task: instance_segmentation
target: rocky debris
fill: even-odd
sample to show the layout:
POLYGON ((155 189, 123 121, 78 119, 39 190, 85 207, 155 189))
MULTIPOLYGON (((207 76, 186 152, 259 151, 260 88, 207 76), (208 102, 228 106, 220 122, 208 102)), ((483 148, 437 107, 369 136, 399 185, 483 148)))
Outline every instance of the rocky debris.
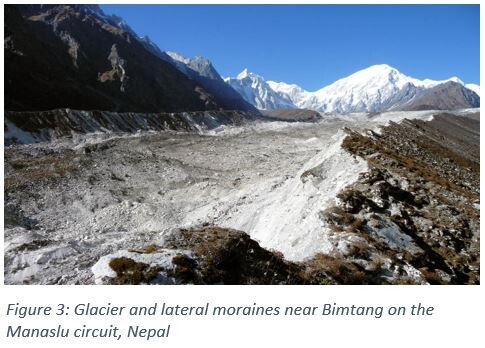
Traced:
MULTIPOLYGON (((377 130, 377 125, 405 117, 429 118, 429 112, 383 114, 369 117, 310 123, 257 122, 238 127, 221 127, 200 133, 167 131, 126 134, 76 132, 74 114, 62 113, 66 134, 73 131, 72 138, 55 138, 50 142, 5 147, 5 283, 10 284, 91 284, 95 282, 142 283, 185 283, 230 281, 263 283, 264 274, 245 265, 249 260, 262 266, 268 261, 279 272, 266 274, 269 283, 318 284, 473 283, 478 271, 479 199, 473 188, 476 173, 448 163, 437 177, 450 178, 449 171, 469 180, 470 185, 461 187, 458 180, 443 189, 440 180, 423 178, 427 170, 440 170, 446 159, 433 153, 437 148, 431 145, 440 133, 446 134, 442 145, 451 152, 473 150, 476 137, 467 128, 468 121, 443 116, 430 123, 408 122, 377 130), (199 270, 202 265, 213 266, 211 255, 234 258, 244 266, 230 279, 227 267, 199 270), (102 259, 107 278, 117 278, 118 273, 109 265, 112 259, 122 259, 115 267, 121 274, 117 281, 95 276, 91 268, 102 259), (247 252, 257 243, 262 249, 252 256, 234 249, 239 238, 247 252), (348 125, 360 133, 349 132, 349 153, 340 144, 346 136, 340 130, 348 125), (398 156, 401 150, 417 161, 413 164, 398 156), (211 241, 205 250, 199 250, 205 237, 211 241)), ((36 126, 45 124, 56 114, 45 114, 36 126)), ((197 115, 185 114, 187 121, 197 125, 197 115)), ((460 156, 470 163, 479 159, 476 155, 460 156)))
POLYGON ((359 255, 362 262, 369 262, 371 257, 387 260, 384 271, 394 273, 394 282, 425 282, 443 284, 479 284, 479 210, 472 204, 479 200, 479 138, 473 137, 479 128, 470 127, 469 136, 464 138, 465 123, 469 126, 476 121, 451 115, 436 115, 432 121, 406 120, 400 124, 393 123, 381 129, 381 135, 373 132, 366 135, 347 129, 348 135, 341 146, 351 153, 367 160, 370 170, 361 176, 357 182, 338 194, 339 205, 323 213, 324 219, 332 225, 336 233, 356 235, 359 241, 365 240, 366 255, 359 255), (464 156, 463 149, 471 151, 464 156))
POLYGON ((134 133, 142 131, 151 131, 170 130, 198 132, 205 130, 213 129, 222 125, 241 125, 259 116, 239 111, 210 111, 175 113, 123 113, 103 111, 85 111, 66 109, 57 109, 48 111, 32 112, 19 112, 9 111, 5 112, 5 132, 4 141, 6 145, 51 141, 51 140, 64 137, 72 137, 77 134, 100 133, 134 133))
POLYGON ((305 109, 274 109, 272 110, 261 111, 262 115, 270 119, 274 120, 278 120, 290 122, 316 122, 322 119, 322 117, 319 112, 311 110, 305 109))

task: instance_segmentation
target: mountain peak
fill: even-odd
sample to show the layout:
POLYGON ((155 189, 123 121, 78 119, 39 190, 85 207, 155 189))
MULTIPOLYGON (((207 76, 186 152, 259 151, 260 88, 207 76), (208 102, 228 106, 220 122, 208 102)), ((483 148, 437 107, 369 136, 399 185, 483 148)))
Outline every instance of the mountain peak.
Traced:
POLYGON ((249 71, 248 68, 246 68, 238 74, 236 78, 239 80, 244 79, 248 77, 253 78, 257 78, 262 79, 262 77, 261 76, 256 74, 249 71))
POLYGON ((234 78, 228 77, 230 78, 223 79, 249 103, 261 110, 284 109, 294 108, 296 107, 288 96, 280 94, 272 89, 262 76, 260 76, 251 72, 246 68, 234 78))
POLYGON ((243 71, 242 71, 237 75, 237 79, 242 79, 248 77, 250 73, 248 69, 246 68, 244 68, 243 71))
POLYGON ((387 64, 374 64, 376 65, 372 65, 365 69, 364 70, 384 71, 396 71, 397 69, 387 64))
POLYGON ((396 75, 401 74, 397 69, 387 64, 376 64, 378 65, 373 65, 359 71, 358 71, 350 76, 356 75, 375 76, 385 76, 396 75))
POLYGON ((446 80, 438 81, 428 79, 420 80, 404 74, 389 64, 374 64, 340 79, 314 92, 307 91, 297 85, 283 82, 267 81, 262 77, 252 73, 246 68, 235 78, 226 79, 246 100, 260 109, 269 109, 279 107, 286 102, 286 107, 294 107, 303 108, 325 112, 332 112, 343 113, 368 111, 372 112, 399 108, 413 98, 419 96, 426 90, 442 84, 459 84, 480 95, 480 86, 471 84, 466 85, 457 77, 452 77, 446 80), (267 87, 277 94, 276 98, 267 87))
POLYGON ((173 59, 173 60, 181 62, 185 64, 189 64, 190 62, 190 58, 186 57, 183 55, 176 52, 170 51, 166 51, 165 53, 173 59))
POLYGON ((455 82, 459 84, 464 85, 464 82, 462 80, 455 76, 454 76, 449 79, 447 80, 450 81, 455 82))

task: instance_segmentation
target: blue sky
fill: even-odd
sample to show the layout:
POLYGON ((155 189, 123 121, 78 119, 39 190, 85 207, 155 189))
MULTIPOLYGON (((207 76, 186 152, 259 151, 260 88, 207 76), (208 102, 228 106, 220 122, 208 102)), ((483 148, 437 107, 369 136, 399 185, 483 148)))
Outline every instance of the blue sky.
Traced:
POLYGON ((456 75, 467 83, 479 83, 479 5, 101 5, 105 13, 121 15, 139 35, 147 35, 163 50, 175 51, 188 56, 202 55, 210 59, 222 76, 235 76, 245 67, 267 79, 297 84, 308 90, 315 90, 370 65, 385 63, 395 67, 403 73, 418 78, 445 79, 456 75))

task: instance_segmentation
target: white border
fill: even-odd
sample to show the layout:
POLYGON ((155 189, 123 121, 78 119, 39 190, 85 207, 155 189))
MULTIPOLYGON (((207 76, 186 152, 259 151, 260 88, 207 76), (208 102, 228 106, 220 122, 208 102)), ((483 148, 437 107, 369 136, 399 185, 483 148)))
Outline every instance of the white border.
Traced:
MULTIPOLYGON (((462 347, 483 345, 483 315, 485 308, 483 286, 262 286, 173 286, 161 287, 139 286, 12 286, 0 285, 0 309, 2 313, 2 330, 5 328, 5 303, 18 302, 41 305, 64 302, 69 306, 82 302, 149 305, 155 301, 185 304, 194 304, 208 301, 220 304, 248 304, 309 305, 318 305, 326 302, 344 304, 399 304, 408 305, 419 301, 436 307, 435 316, 429 317, 379 319, 308 317, 298 318, 180 318, 170 319, 172 330, 169 339, 146 344, 142 341, 116 343, 117 347, 141 347, 146 345, 176 347, 198 346, 205 347, 249 347, 330 346, 345 347, 349 346, 368 347, 462 347)), ((54 344, 36 340, 20 343, 6 342, 2 331, 0 338, 0 346, 5 347, 42 346, 65 346, 80 347, 87 343, 94 347, 115 345, 108 342, 61 342, 54 344)), ((104 325, 109 322, 127 325, 138 320, 123 318, 99 318, 90 320, 91 325, 104 325)), ((166 4, 222 4, 228 1, 189 1, 181 0, 162 2, 166 4)), ((307 4, 326 3, 321 1, 285 1, 265 0, 265 4, 290 3, 307 4)), ((339 1, 338 4, 385 4, 385 1, 339 1)), ((146 321, 148 326, 163 325, 167 319, 148 317, 146 321)), ((24 325, 34 325, 35 318, 13 320, 24 325)), ((51 317, 42 320, 42 324, 49 326, 60 319, 51 317)), ((453 4, 457 1, 427 1, 428 4, 453 4)), ((68 323, 76 325, 89 322, 84 317, 68 323)), ((134 1, 117 1, 109 0, 102 3, 117 3, 130 4, 134 1)), ((1 56, 1 77, 4 82, 3 50, 1 56)), ((257 4, 262 2, 247 0, 232 3, 257 4)), ((399 4, 420 4, 419 1, 399 1, 399 4)), ((94 3, 91 1, 62 1, 66 3, 94 3)), ((146 4, 161 3, 157 1, 144 0, 146 4)), ((463 3, 480 4, 480 1, 468 1, 463 3)), ((4 107, 4 100, 0 97, 1 111, 4 107)), ((44 1, 41 3, 58 3, 58 1, 44 1)), ((4 276, 2 271, 0 281, 3 285, 4 276)), ((20 1, 6 1, 3 3, 17 3, 20 1)), ((0 171, 3 179, 4 174, 2 165, 0 171)), ((2 270, 4 261, 2 257, 0 263, 2 270)), ((3 215, 0 223, 3 230, 3 215)), ((3 237, 0 245, 3 251, 3 237)), ((2 181, 2 200, 4 190, 2 181)))

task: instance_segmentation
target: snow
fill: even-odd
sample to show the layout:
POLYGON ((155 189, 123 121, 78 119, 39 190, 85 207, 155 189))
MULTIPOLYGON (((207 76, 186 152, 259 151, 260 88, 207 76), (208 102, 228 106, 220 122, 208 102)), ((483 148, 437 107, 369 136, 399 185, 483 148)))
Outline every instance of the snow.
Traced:
POLYGON ((465 84, 465 87, 474 92, 479 96, 480 96, 480 85, 474 84, 465 84))
POLYGON ((425 80, 412 79, 412 81, 415 85, 420 87, 431 88, 443 83, 450 82, 454 82, 463 85, 465 85, 463 81, 457 77, 451 77, 451 78, 444 80, 439 80, 423 79, 425 80))
POLYGON ((190 58, 188 58, 178 53, 170 51, 166 51, 165 53, 170 56, 170 57, 176 61, 180 62, 187 65, 190 63, 190 58))
POLYGON ((238 75, 235 79, 231 78, 226 79, 246 100, 261 109, 288 108, 288 107, 309 109, 327 113, 331 112, 338 113, 363 112, 379 112, 402 106, 416 95, 425 90, 450 81, 458 83, 475 92, 479 95, 479 85, 466 84, 456 76, 445 80, 434 80, 428 79, 420 80, 403 74, 396 69, 386 64, 379 64, 366 68, 339 80, 314 92, 307 91, 295 84, 289 84, 284 82, 266 81, 260 76, 250 72, 246 69, 238 75), (266 86, 277 94, 279 103, 275 103, 275 96, 266 90, 266 86), (242 83, 250 79, 253 83, 242 83))
POLYGON ((271 88, 282 96, 288 96, 295 106, 299 105, 301 103, 311 95, 310 93, 299 86, 295 84, 288 84, 283 82, 267 81, 268 84, 271 88))
POLYGON ((283 109, 288 108, 296 108, 288 96, 280 94, 274 91, 262 77, 248 71, 248 69, 244 69, 241 73, 238 74, 236 78, 226 78, 224 81, 237 91, 245 100, 261 110, 283 109))
POLYGON ((236 78, 240 80, 249 77, 257 77, 255 78, 261 77, 257 75, 249 72, 250 71, 246 68, 244 68, 243 71, 242 71, 238 74, 236 78))

